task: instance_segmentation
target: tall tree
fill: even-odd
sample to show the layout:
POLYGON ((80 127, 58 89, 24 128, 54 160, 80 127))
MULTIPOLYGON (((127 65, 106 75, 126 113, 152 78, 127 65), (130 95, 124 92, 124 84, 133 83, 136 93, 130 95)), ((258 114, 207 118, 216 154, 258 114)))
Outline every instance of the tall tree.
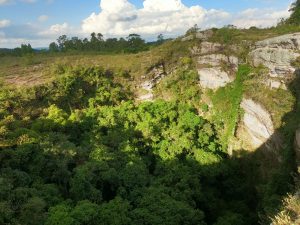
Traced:
POLYGON ((66 50, 65 47, 67 46, 65 46, 68 39, 66 35, 64 35, 60 36, 57 40, 58 44, 60 50, 62 51, 66 50))
POLYGON ((291 8, 290 10, 292 13, 290 17, 287 21, 288 24, 296 25, 300 25, 300 0, 297 0, 297 1, 293 3, 291 8))
POLYGON ((49 48, 49 52, 58 52, 59 50, 59 45, 58 47, 57 43, 53 42, 51 44, 50 42, 49 48))

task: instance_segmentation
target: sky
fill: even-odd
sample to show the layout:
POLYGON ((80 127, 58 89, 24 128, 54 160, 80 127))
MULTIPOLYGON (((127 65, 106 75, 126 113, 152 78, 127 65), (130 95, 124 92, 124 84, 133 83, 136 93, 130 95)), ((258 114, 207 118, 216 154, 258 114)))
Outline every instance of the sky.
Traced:
POLYGON ((289 16, 289 8, 293 0, 0 0, 0 48, 12 48, 29 43, 34 47, 47 47, 51 41, 55 41, 60 35, 66 34, 70 37, 77 36, 81 38, 89 36, 91 32, 101 33, 106 37, 125 37, 132 33, 137 33, 147 40, 153 40, 157 35, 161 33, 166 37, 174 37, 184 34, 186 30, 196 24, 202 29, 214 27, 221 27, 225 25, 231 24, 241 28, 248 28, 252 26, 263 27, 269 27, 275 25, 281 18, 285 18, 289 16))

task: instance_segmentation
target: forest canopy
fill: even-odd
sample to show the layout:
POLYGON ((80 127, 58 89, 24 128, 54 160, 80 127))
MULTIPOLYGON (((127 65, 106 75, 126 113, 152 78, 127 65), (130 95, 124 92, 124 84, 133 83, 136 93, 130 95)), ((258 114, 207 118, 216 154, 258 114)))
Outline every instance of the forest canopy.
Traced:
POLYGON ((80 67, 64 67, 56 80, 51 83, 21 91, 1 88, 0 96, 0 223, 15 225, 20 224, 41 225, 130 224, 147 224, 151 225, 172 224, 252 224, 257 221, 255 195, 255 190, 240 168, 239 163, 229 159, 216 134, 215 126, 198 115, 197 111, 194 107, 182 102, 167 102, 162 100, 137 104, 132 101, 133 95, 119 83, 113 80, 114 74, 99 67, 88 68, 80 67), (229 187, 239 187, 238 191, 229 187))

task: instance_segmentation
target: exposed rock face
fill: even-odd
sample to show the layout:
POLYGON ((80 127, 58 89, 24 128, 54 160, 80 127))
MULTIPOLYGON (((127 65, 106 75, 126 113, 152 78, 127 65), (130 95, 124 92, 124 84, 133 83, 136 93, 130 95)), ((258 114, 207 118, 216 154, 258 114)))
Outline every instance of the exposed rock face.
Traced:
POLYGON ((212 37, 214 33, 212 30, 207 30, 205 31, 204 31, 196 33, 196 38, 201 40, 205 41, 212 37))
POLYGON ((180 40, 183 42, 188 41, 190 41, 194 39, 194 35, 190 35, 188 36, 184 37, 180 40))
POLYGON ((224 63, 225 64, 231 68, 236 70, 238 67, 238 58, 234 56, 228 56, 221 54, 209 54, 211 55, 206 55, 199 57, 198 62, 200 64, 214 66, 220 66, 224 63))
POLYGON ((297 59, 300 55, 297 51, 300 51, 300 33, 293 33, 295 34, 290 34, 268 39, 260 41, 255 44, 255 48, 250 54, 253 64, 256 67, 262 64, 270 70, 269 74, 271 78, 281 78, 281 83, 285 83, 285 81, 289 76, 295 72, 295 68, 290 64, 297 59))
POLYGON ((138 97, 138 100, 143 101, 152 101, 154 97, 153 92, 153 88, 165 77, 165 73, 163 65, 160 65, 160 66, 153 68, 145 78, 144 76, 145 80, 147 78, 149 79, 145 81, 141 84, 141 88, 145 93, 143 94, 138 97))
POLYGON ((214 68, 203 68, 199 70, 198 71, 200 79, 200 85, 203 87, 211 89, 216 89, 220 87, 224 87, 225 86, 232 81, 229 76, 227 72, 222 71, 220 67, 216 67, 214 68))
POLYGON ((244 138, 244 141, 248 139, 249 143, 253 148, 257 148, 259 147, 268 141, 274 133, 274 128, 272 120, 270 114, 259 104, 250 99, 243 99, 241 106, 243 108, 245 112, 244 116, 243 121, 244 128, 248 136, 248 138, 244 138))
POLYGON ((223 46, 222 45, 218 43, 207 42, 203 42, 202 41, 201 46, 200 54, 206 54, 219 52, 223 50, 223 46))
POLYGON ((257 48, 265 47, 274 48, 281 48, 295 50, 300 50, 300 32, 298 33, 296 33, 284 35, 272 38, 267 39, 262 41, 257 42, 256 45, 257 48))
POLYGON ((215 53, 220 52, 224 49, 224 46, 218 43, 208 42, 204 41, 206 42, 202 42, 199 46, 193 46, 190 50, 193 56, 194 55, 202 55, 215 53))
POLYGON ((269 87, 271 89, 277 89, 281 88, 282 89, 287 90, 287 88, 284 82, 278 79, 271 78, 269 79, 265 82, 265 85, 269 87))
POLYGON ((206 30, 204 31, 198 32, 195 34, 194 35, 192 34, 182 38, 181 40, 182 42, 189 41, 193 40, 194 38, 199 39, 203 41, 205 41, 212 37, 214 33, 212 30, 206 30))
POLYGON ((189 49, 193 56, 198 55, 202 54, 201 53, 201 47, 195 46, 194 46, 189 49))
POLYGON ((300 54, 293 51, 294 50, 278 48, 262 47, 264 48, 259 48, 252 51, 250 55, 251 55, 253 61, 253 65, 257 67, 262 64, 268 68, 269 68, 271 77, 280 77, 284 78, 287 75, 291 74, 295 72, 295 68, 291 66, 291 63, 297 59, 300 55, 300 54))
POLYGON ((234 77, 238 67, 238 58, 237 58, 233 56, 228 56, 221 54, 209 54, 211 55, 206 55, 198 57, 198 72, 200 81, 200 85, 205 88, 214 89, 218 89, 219 87, 223 87, 234 80, 234 77), (226 67, 226 72, 224 68, 224 67, 226 67))

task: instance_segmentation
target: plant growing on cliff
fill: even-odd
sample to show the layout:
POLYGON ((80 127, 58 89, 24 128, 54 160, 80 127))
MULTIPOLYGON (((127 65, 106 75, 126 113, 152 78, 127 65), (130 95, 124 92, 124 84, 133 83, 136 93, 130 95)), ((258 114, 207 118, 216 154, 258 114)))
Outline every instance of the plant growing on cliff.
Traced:
POLYGON ((249 74, 250 70, 249 66, 244 65, 239 67, 236 77, 235 81, 231 84, 225 87, 218 89, 216 93, 213 94, 212 99, 214 107, 214 114, 212 120, 217 124, 220 137, 223 148, 227 149, 230 139, 234 136, 237 123, 239 118, 240 108, 240 104, 242 100, 243 92, 243 82, 246 76, 249 74))

